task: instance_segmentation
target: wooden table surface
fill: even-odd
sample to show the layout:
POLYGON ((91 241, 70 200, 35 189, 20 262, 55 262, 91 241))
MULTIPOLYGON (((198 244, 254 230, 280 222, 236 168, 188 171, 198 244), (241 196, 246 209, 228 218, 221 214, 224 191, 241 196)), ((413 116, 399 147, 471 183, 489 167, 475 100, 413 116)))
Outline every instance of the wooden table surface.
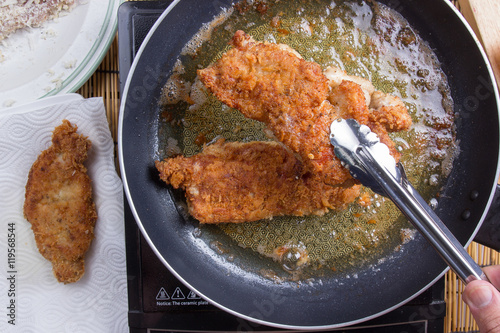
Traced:
MULTIPOLYGON (((93 97, 102 97, 103 99, 110 128, 116 147, 117 143, 117 133, 120 102, 120 86, 118 62, 118 47, 116 37, 99 67, 90 78, 77 92, 86 98, 93 97)), ((498 78, 500 78, 500 19, 500 2, 496 0, 457 0, 453 2, 471 24, 481 42, 485 44, 485 48, 498 78)), ((477 331, 478 328, 464 303, 462 301, 462 293, 464 286, 452 271, 445 275, 446 283, 445 297, 447 304, 447 314, 445 320, 444 332, 464 332, 477 331)), ((467 250, 479 265, 487 265, 500 264, 500 256, 498 252, 473 242, 467 250)))

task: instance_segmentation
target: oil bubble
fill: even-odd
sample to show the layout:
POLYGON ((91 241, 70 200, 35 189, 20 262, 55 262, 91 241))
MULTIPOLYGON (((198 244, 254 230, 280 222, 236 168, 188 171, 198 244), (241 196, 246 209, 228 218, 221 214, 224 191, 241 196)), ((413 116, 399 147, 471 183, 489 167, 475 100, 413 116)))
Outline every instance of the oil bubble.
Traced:
POLYGON ((281 263, 284 269, 288 271, 295 271, 303 266, 308 263, 309 259, 306 251, 297 247, 290 247, 282 254, 281 259, 281 263))

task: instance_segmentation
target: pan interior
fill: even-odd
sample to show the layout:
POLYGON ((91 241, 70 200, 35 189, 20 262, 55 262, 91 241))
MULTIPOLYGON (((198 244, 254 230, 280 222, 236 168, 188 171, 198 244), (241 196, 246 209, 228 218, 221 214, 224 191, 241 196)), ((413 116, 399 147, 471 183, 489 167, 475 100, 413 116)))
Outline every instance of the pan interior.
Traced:
MULTIPOLYGON (((183 50, 164 88, 158 120, 158 157, 162 159, 179 154, 190 156, 199 153, 204 145, 222 137, 229 141, 269 141, 264 124, 243 117, 239 112, 224 105, 205 90, 196 78, 196 70, 208 66, 229 49, 228 42, 236 30, 242 29, 257 40, 286 44, 298 51, 304 59, 317 62, 324 68, 334 66, 346 71, 350 75, 356 75, 370 80, 378 90, 400 96, 409 110, 414 122, 410 131, 392 136, 402 154, 402 162, 412 183, 432 206, 438 203, 437 197, 445 182, 456 154, 453 104, 447 80, 434 53, 399 13, 379 3, 370 1, 313 1, 306 5, 301 1, 283 0, 263 2, 242 2, 204 26, 183 50)), ((404 249, 404 244, 412 240, 415 231, 389 200, 366 190, 365 201, 356 201, 345 211, 329 213, 323 216, 291 217, 277 217, 271 220, 237 224, 199 225, 187 213, 182 192, 173 191, 173 196, 177 209, 193 228, 193 235, 204 242, 217 255, 276 282, 303 280, 323 274, 333 275, 351 273, 404 249), (298 270, 297 259, 308 257, 308 265, 298 270)))

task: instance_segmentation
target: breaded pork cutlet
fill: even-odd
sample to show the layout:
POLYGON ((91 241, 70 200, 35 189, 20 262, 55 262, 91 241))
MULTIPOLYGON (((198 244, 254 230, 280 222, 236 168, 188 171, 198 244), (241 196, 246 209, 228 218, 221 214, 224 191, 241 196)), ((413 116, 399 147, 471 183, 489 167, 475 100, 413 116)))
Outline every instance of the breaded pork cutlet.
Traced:
POLYGON ((313 214, 322 215, 330 209, 342 209, 359 197, 360 185, 355 185, 348 188, 327 186, 319 177, 305 172, 303 164, 291 151, 278 142, 226 142, 222 139, 204 148, 202 152, 191 157, 180 156, 155 162, 162 180, 176 188, 185 190, 189 213, 202 223, 241 222, 272 218, 274 216, 289 215, 300 216, 313 214))
POLYGON ((400 153, 395 147, 394 143, 390 138, 388 133, 408 130, 412 124, 412 120, 405 105, 401 99, 395 96, 376 90, 370 81, 360 77, 347 75, 348 73, 330 65, 324 72, 325 76, 328 78, 331 89, 328 98, 329 102, 336 108, 336 111, 341 118, 353 118, 362 124, 366 125, 379 136, 380 140, 389 147, 391 153, 397 161, 400 157, 400 153))
POLYGON ((329 139, 331 122, 339 118, 352 118, 371 128, 390 149, 397 161, 400 155, 387 132, 405 130, 412 124, 402 100, 376 91, 371 83, 364 79, 349 76, 343 71, 333 68, 323 72, 318 64, 303 60, 297 52, 285 45, 258 42, 242 31, 237 31, 231 42, 234 47, 208 68, 198 71, 199 80, 220 100, 229 106, 238 109, 246 117, 264 122, 281 143, 273 142, 230 143, 218 142, 204 148, 203 153, 190 157, 177 157, 155 162, 162 180, 176 188, 185 189, 190 214, 203 223, 234 222, 252 221, 282 215, 322 215, 330 209, 343 209, 359 195, 360 187, 336 157, 329 139))
POLYGON ((331 115, 332 107, 327 100, 329 89, 329 83, 318 64, 304 60, 292 49, 283 45, 258 42, 242 31, 236 31, 231 43, 234 47, 228 51, 216 62, 207 68, 198 71, 198 75, 203 84, 222 102, 242 112, 245 117, 264 122, 276 138, 299 155, 311 173, 323 177, 327 183, 336 185, 352 179, 347 171, 334 156, 328 140, 329 125, 334 119, 331 115))
POLYGON ((38 249, 43 256, 52 263, 54 275, 59 282, 68 283, 78 281, 84 273, 84 257, 94 237, 94 228, 97 218, 96 210, 92 197, 91 181, 83 164, 87 157, 87 153, 91 146, 91 142, 85 137, 76 133, 77 127, 72 125, 68 120, 63 120, 62 124, 53 131, 52 144, 48 149, 42 152, 32 166, 30 170, 26 187, 24 207, 24 216, 31 223, 38 249))
MULTIPOLYGON (((329 140, 329 129, 332 122, 339 118, 353 118, 370 127, 380 135, 383 142, 394 148, 394 145, 387 135, 386 126, 380 126, 376 123, 367 104, 365 94, 360 85, 348 79, 342 79, 338 85, 330 88, 330 81, 324 74, 318 64, 306 61, 294 50, 284 45, 256 41, 242 31, 237 31, 230 42, 234 47, 222 55, 220 59, 210 66, 198 71, 198 76, 205 86, 221 101, 231 107, 238 109, 246 117, 264 122, 276 138, 299 155, 310 173, 322 178, 324 182, 330 185, 350 186, 355 182, 336 157, 329 140)), ((397 159, 400 155, 396 150, 391 149, 397 159)), ((379 119, 385 119, 380 113, 385 111, 380 108, 379 119)))

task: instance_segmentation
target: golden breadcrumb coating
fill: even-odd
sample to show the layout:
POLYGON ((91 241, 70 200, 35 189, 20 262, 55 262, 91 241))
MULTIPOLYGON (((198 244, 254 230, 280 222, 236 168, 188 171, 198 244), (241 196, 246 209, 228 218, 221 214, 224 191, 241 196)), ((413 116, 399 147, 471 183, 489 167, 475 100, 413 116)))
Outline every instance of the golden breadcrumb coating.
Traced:
POLYGON ((155 162, 162 180, 176 188, 185 189, 190 214, 203 223, 236 222, 252 221, 282 215, 322 215, 330 209, 343 209, 359 195, 360 187, 335 155, 329 138, 331 122, 339 118, 352 118, 372 129, 389 148, 393 156, 399 161, 400 155, 387 132, 408 129, 412 122, 403 103, 398 98, 376 91, 369 81, 349 76, 345 72, 330 67, 324 74, 318 64, 303 60, 297 52, 286 45, 258 42, 242 31, 237 31, 231 42, 234 47, 209 67, 198 71, 199 80, 226 105, 240 110, 245 117, 264 122, 279 142, 226 143, 221 141, 204 148, 203 152, 190 158, 177 157, 155 162))
POLYGON ((226 142, 221 139, 215 143, 204 147, 202 152, 189 158, 180 156, 155 162, 162 180, 176 188, 181 188, 185 190, 190 214, 202 223, 241 222, 273 218, 273 216, 288 215, 300 216, 313 214, 322 215, 330 209, 342 209, 359 197, 360 186, 356 185, 347 188, 327 185, 317 176, 304 172, 304 166, 291 151, 278 142, 226 142))
POLYGON ((68 283, 78 281, 84 273, 84 256, 88 249, 94 236, 94 228, 97 218, 96 210, 92 197, 91 181, 83 164, 87 157, 87 152, 91 146, 91 142, 85 137, 76 133, 77 127, 72 125, 68 120, 63 120, 62 124, 55 128, 52 137, 52 145, 46 150, 41 153, 30 169, 26 189, 24 207, 24 216, 31 223, 37 246, 41 254, 52 263, 54 275, 59 282, 68 283))
POLYGON ((242 31, 237 31, 232 40, 233 48, 228 51, 216 62, 207 68, 198 71, 198 76, 207 88, 226 104, 241 111, 246 117, 264 122, 273 133, 275 137, 299 155, 309 172, 322 178, 326 184, 349 186, 355 182, 334 154, 334 150, 329 140, 330 125, 336 118, 353 118, 373 129, 390 148, 397 160, 399 156, 387 134, 386 128, 390 123, 381 124, 376 121, 380 119, 387 120, 383 116, 385 109, 380 108, 378 112, 379 116, 373 116, 366 103, 365 94, 359 84, 345 79, 338 85, 331 88, 328 80, 318 64, 304 60, 291 49, 278 44, 258 42, 242 31))

